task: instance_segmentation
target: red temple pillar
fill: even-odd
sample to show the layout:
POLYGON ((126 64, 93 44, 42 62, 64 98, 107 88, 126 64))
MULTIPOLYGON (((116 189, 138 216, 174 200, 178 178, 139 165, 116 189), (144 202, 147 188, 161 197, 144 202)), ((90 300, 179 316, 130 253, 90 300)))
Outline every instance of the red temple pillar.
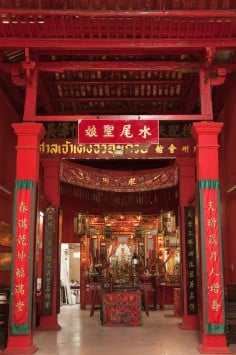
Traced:
POLYGON ((43 261, 44 268, 52 262, 53 272, 51 272, 51 280, 49 280, 50 285, 47 285, 50 270, 42 269, 42 290, 40 316, 40 323, 38 327, 39 330, 58 330, 61 328, 58 322, 58 314, 60 310, 60 256, 59 252, 60 244, 59 226, 60 202, 59 167, 60 161, 53 159, 43 159, 42 164, 44 168, 43 185, 43 189, 44 195, 49 202, 50 206, 46 207, 45 212, 48 215, 43 217, 49 220, 49 225, 52 220, 53 222, 53 234, 49 230, 49 238, 53 235, 53 241, 49 240, 49 242, 54 244, 45 245, 45 239, 43 245, 43 259, 48 259, 43 261), (53 249, 51 253, 47 250, 48 246, 53 249), (47 309, 49 303, 51 303, 51 307, 47 309), (48 254, 44 254, 46 250, 48 254), (46 287, 49 290, 45 290, 46 287))
POLYGON ((200 286, 201 294, 199 294, 200 300, 201 326, 201 343, 198 350, 203 354, 215 354, 232 353, 227 346, 227 342, 225 333, 224 314, 224 296, 222 252, 221 229, 221 219, 219 185, 218 150, 218 137, 223 125, 222 123, 206 122, 194 123, 192 131, 197 143, 197 170, 198 192, 198 200, 199 214, 198 219, 199 223, 198 227, 200 258, 201 285, 200 286))
POLYGON ((14 212, 13 225, 13 250, 14 260, 12 268, 12 274, 10 304, 9 333, 7 346, 2 354, 32 354, 38 349, 33 343, 33 336, 32 332, 33 326, 33 317, 35 302, 35 291, 34 287, 35 283, 35 261, 36 220, 35 220, 37 205, 37 191, 39 176, 40 141, 45 134, 45 130, 42 124, 32 123, 14 123, 12 126, 18 138, 17 148, 16 169, 16 176, 13 212, 14 212))
MULTIPOLYGON (((187 262, 188 252, 186 246, 187 231, 185 227, 186 221, 185 222, 186 214, 185 210, 187 206, 194 206, 195 202, 195 187, 196 179, 195 172, 196 162, 195 158, 181 158, 176 160, 179 167, 179 194, 181 233, 181 248, 182 270, 182 296, 183 303, 182 312, 183 320, 182 324, 182 328, 188 330, 199 329, 199 319, 197 307, 193 307, 193 305, 197 304, 197 287, 193 287, 190 296, 188 290, 188 284, 191 283, 196 282, 197 276, 194 281, 194 275, 191 276, 191 280, 188 274, 187 262)), ((196 247, 197 246, 193 245, 195 252, 195 260, 196 258, 196 247)))

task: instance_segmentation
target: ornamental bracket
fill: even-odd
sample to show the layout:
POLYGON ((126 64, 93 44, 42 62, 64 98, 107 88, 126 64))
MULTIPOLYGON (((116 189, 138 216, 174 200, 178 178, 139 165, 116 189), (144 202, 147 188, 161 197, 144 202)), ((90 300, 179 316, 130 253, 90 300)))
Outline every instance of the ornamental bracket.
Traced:
POLYGON ((227 69, 223 67, 219 67, 215 69, 212 68, 214 61, 216 50, 216 48, 214 47, 206 47, 205 57, 205 61, 204 66, 206 70, 207 68, 208 73, 206 73, 205 78, 206 81, 210 80, 210 84, 211 86, 215 86, 222 85, 225 81, 227 73, 227 69))
POLYGON ((206 47, 205 58, 205 63, 204 63, 206 68, 209 68, 212 64, 214 60, 216 50, 215 47, 206 47))
POLYGON ((218 68, 216 72, 212 72, 210 75, 210 80, 211 86, 218 86, 224 84, 226 78, 227 72, 228 72, 226 68, 218 68))

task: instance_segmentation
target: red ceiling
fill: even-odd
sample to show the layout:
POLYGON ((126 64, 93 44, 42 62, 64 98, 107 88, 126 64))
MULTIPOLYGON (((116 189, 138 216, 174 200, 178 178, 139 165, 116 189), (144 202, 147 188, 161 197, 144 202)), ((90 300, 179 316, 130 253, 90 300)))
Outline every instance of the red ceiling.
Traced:
MULTIPOLYGON (((211 68, 213 75, 218 75, 218 68, 225 70, 228 83, 231 73, 235 71, 236 23, 235 0, 164 1, 160 0, 147 1, 115 1, 111 0, 86 1, 82 0, 54 1, 21 1, 0 1, 0 85, 8 90, 8 96, 18 111, 23 109, 27 69, 31 70, 36 65, 39 69, 39 80, 37 102, 37 115, 147 115, 158 114, 162 115, 199 114, 200 110, 199 83, 199 68, 211 68), (17 95, 17 101, 12 100, 17 95)), ((216 116, 222 107, 218 101, 216 116)), ((219 88, 213 90, 213 99, 219 88)))

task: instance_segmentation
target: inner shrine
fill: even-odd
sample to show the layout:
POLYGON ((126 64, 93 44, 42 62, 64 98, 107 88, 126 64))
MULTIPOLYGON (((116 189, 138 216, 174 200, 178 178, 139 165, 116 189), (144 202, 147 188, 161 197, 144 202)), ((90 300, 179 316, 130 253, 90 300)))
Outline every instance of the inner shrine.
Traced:
MULTIPOLYGON (((87 271, 86 280, 81 280, 81 285, 85 285, 89 290, 93 291, 96 287, 101 290, 137 290, 140 288, 145 291, 145 299, 143 298, 144 305, 147 312, 150 304, 152 308, 157 309, 158 302, 160 309, 164 309, 165 304, 173 303, 174 288, 180 288, 181 268, 181 263, 180 240, 179 229, 176 225, 176 218, 173 212, 164 212, 159 215, 143 215, 140 213, 121 213, 107 214, 103 216, 90 215, 82 216, 80 213, 76 215, 78 233, 82 238, 80 245, 81 247, 81 262, 87 265, 87 271), (151 294, 148 295, 149 290, 151 294)), ((93 315, 96 300, 94 294, 84 293, 82 289, 81 296, 85 295, 85 299, 81 299, 82 304, 91 304, 93 315)), ((180 300, 178 300, 177 308, 180 309, 180 300)), ((124 325, 124 319, 120 321, 124 325)), ((117 325, 120 325, 119 320, 117 325)))

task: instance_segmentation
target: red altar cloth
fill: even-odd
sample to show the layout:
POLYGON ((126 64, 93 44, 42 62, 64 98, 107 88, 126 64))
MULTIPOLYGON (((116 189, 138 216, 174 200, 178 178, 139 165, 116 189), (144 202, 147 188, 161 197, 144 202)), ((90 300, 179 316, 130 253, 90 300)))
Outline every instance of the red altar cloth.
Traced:
POLYGON ((138 326, 142 325, 141 314, 141 293, 138 291, 134 292, 122 292, 102 293, 102 324, 109 326, 138 326))

